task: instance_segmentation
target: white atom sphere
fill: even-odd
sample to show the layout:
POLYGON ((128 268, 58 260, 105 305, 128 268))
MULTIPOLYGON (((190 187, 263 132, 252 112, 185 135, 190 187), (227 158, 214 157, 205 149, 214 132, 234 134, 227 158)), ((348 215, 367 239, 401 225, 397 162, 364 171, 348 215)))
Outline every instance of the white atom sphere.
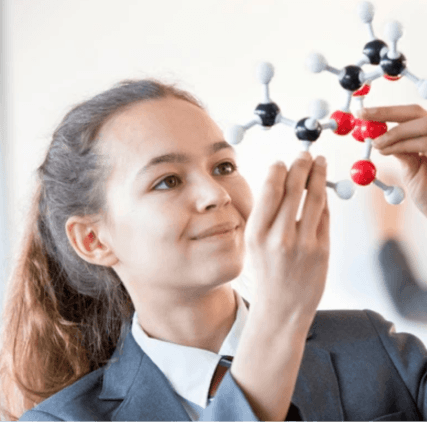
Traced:
POLYGON ((235 145, 240 143, 243 139, 245 131, 243 127, 239 125, 233 125, 228 127, 227 127, 224 133, 225 139, 228 143, 235 145))
POLYGON ((363 23, 368 23, 372 22, 374 15, 374 9, 375 11, 373 4, 367 1, 363 1, 358 4, 357 9, 357 13, 363 23))
POLYGON ((309 150, 312 144, 312 142, 306 140, 302 140, 303 151, 305 151, 309 152, 309 150))
POLYGON ((272 64, 268 62, 261 62, 257 67, 256 72, 256 76, 260 83, 263 84, 268 84, 271 80, 274 75, 274 68, 272 64))
POLYGON ((354 194, 355 192, 355 186, 352 181, 348 180, 344 180, 337 182, 335 185, 335 191, 340 198, 346 200, 350 199, 354 194))
POLYGON ((327 102, 324 100, 320 99, 316 99, 312 101, 311 100, 309 107, 309 116, 314 119, 318 120, 323 118, 327 115, 329 111, 329 107, 327 102))
POLYGON ((388 51, 389 50, 387 46, 385 46, 381 49, 380 53, 380 57, 382 57, 386 55, 388 51))
POLYGON ((417 85, 418 91, 420 96, 424 99, 427 99, 427 80, 422 80, 417 83, 417 85))
POLYGON ((405 194, 403 189, 397 186, 393 186, 391 190, 387 190, 385 193, 385 197, 386 201, 390 204, 397 205, 403 202, 404 198, 405 198, 405 194))
POLYGON ((403 33, 403 29, 402 25, 398 22, 397 21, 393 21, 386 24, 384 32, 385 38, 391 41, 391 42, 395 42, 399 40, 402 37, 403 33))
POLYGON ((306 66, 310 72, 317 73, 318 73, 324 70, 327 66, 328 65, 326 60, 324 56, 318 53, 312 53, 307 57, 306 62, 306 66))

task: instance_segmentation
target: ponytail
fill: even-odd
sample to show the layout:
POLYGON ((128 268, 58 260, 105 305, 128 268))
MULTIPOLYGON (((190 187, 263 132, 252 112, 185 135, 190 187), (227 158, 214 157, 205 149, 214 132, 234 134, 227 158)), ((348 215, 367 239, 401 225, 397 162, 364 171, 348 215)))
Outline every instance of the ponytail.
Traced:
POLYGON ((65 117, 55 132, 44 161, 37 171, 38 185, 31 205, 20 252, 7 285, 3 311, 0 356, 0 419, 15 421, 26 411, 91 372, 107 364, 115 349, 119 339, 127 330, 135 309, 128 293, 114 269, 87 263, 76 254, 65 233, 65 223, 69 217, 95 214, 106 210, 104 185, 110 171, 101 157, 97 135, 104 122, 117 111, 133 103, 172 96, 185 100, 201 107, 200 103, 186 92, 153 80, 126 81, 73 108, 65 117))

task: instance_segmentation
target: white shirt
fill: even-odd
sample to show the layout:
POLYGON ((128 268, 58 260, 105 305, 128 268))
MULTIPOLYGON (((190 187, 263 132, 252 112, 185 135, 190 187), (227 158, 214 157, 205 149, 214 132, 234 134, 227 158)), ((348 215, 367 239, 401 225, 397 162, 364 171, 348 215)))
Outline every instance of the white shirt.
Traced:
POLYGON ((240 338, 247 318, 248 310, 240 295, 234 291, 238 307, 235 322, 224 340, 218 354, 207 350, 181 345, 152 338, 147 335, 139 324, 137 313, 134 313, 131 331, 136 342, 164 374, 179 397, 185 409, 193 421, 198 420, 200 413, 208 404, 208 393, 212 378, 220 359, 222 355, 235 356, 240 338))

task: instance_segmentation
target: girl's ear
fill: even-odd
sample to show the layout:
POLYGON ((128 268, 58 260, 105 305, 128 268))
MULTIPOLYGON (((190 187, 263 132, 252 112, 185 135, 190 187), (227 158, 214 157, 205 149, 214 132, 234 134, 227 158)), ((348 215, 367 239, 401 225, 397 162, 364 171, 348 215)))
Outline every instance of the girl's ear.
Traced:
POLYGON ((71 217, 66 221, 65 229, 68 239, 72 247, 78 256, 84 260, 92 264, 110 267, 116 264, 118 260, 110 246, 100 241, 99 236, 100 228, 93 220, 85 217, 71 217))

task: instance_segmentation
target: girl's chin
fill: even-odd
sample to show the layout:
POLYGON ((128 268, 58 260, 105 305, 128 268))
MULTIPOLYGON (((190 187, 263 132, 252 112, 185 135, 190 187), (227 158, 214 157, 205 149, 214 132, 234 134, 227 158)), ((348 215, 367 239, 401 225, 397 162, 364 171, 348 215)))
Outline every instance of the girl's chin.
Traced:
POLYGON ((243 260, 235 261, 234 263, 230 261, 226 264, 217 263, 216 266, 208 267, 204 267, 203 274, 207 277, 216 282, 216 284, 223 284, 231 281, 237 278, 241 273, 243 269, 243 260))

